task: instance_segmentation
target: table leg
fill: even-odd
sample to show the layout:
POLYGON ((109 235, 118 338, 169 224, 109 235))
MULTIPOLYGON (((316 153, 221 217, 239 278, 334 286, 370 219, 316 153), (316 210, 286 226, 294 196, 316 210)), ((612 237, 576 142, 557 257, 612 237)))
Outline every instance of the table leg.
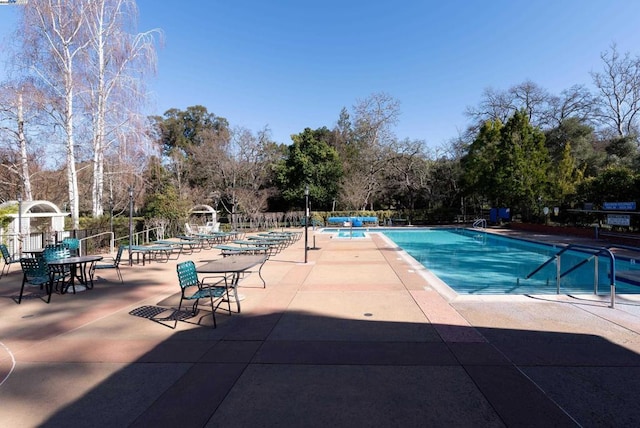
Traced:
MULTIPOLYGON (((75 286, 75 278, 77 274, 77 271, 76 264, 71 264, 73 265, 69 265, 70 272, 70 277, 68 283, 68 284, 65 285, 64 277, 64 273, 61 275, 63 275, 63 280, 60 289, 60 294, 64 294, 68 292, 69 287, 73 288, 72 289, 74 294, 76 293, 75 286)), ((64 267, 63 265, 62 270, 64 272, 64 267)))
POLYGON ((266 282, 262 276, 261 272, 263 265, 264 267, 264 263, 265 262, 261 263, 259 269, 258 268, 258 273, 259 277, 263 283, 263 288, 266 288, 266 282))
POLYGON ((86 263, 78 263, 76 269, 79 271, 77 277, 82 285, 86 285, 86 274, 85 270, 86 266, 86 263))
POLYGON ((233 287, 234 293, 234 299, 236 303, 238 313, 242 312, 241 311, 240 299, 238 295, 238 291, 237 290, 240 277, 240 273, 234 273, 232 277, 231 284, 232 289, 233 287))
POLYGON ((47 303, 48 304, 50 303, 53 290, 54 282, 54 275, 50 270, 49 275, 49 280, 46 284, 48 296, 47 303))
POLYGON ((94 268, 93 268, 96 262, 94 261, 87 263, 83 263, 82 271, 83 283, 87 289, 93 289, 93 282, 94 268), (89 269, 87 273, 87 271, 87 264, 89 269))

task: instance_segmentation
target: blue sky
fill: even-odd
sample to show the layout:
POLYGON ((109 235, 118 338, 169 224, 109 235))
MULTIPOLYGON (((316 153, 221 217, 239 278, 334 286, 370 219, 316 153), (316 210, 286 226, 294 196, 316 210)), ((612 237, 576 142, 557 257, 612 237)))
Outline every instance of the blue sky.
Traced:
MULTIPOLYGON (((306 128, 333 127, 342 108, 350 109, 360 100, 380 91, 399 100, 401 113, 395 132, 397 137, 424 140, 432 147, 437 147, 456 137, 469 123, 464 113, 467 106, 476 106, 486 88, 503 89, 530 80, 555 94, 576 84, 591 85, 590 72, 602 69, 600 54, 616 42, 619 51, 640 54, 640 2, 612 0, 462 1, 347 1, 327 0, 320 2, 261 0, 159 2, 155 0, 137 0, 140 13, 139 32, 159 27, 164 32, 165 44, 158 52, 158 74, 149 83, 153 98, 149 114, 161 114, 169 108, 185 109, 196 104, 204 105, 208 111, 227 118, 232 126, 241 126, 256 131, 268 125, 276 142, 291 143, 290 136, 306 128)), ((0 11, 0 38, 14 25, 15 7, 1 6, 0 11)))

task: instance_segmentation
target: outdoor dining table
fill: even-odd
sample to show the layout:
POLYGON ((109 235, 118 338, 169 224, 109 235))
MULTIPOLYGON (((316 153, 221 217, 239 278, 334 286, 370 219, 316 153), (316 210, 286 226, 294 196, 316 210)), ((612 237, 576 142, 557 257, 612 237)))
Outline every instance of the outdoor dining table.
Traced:
POLYGON ((32 257, 36 257, 40 256, 44 253, 45 249, 43 248, 37 248, 35 249, 23 250, 22 253, 24 254, 28 254, 32 257))
POLYGON ((85 256, 74 256, 51 260, 47 262, 50 268, 49 301, 53 290, 53 279, 57 271, 61 272, 65 269, 69 269, 70 276, 68 284, 63 284, 60 289, 60 293, 64 295, 70 286, 75 292, 93 288, 93 274, 91 270, 92 265, 96 262, 103 259, 103 256, 97 255, 89 255, 85 256), (80 285, 76 287, 75 282, 76 278, 80 281, 80 285))
POLYGON ((261 274, 262 267, 268 258, 263 255, 234 255, 220 259, 209 261, 195 269, 199 274, 220 275, 226 278, 230 277, 230 280, 225 280, 226 286, 233 291, 238 313, 241 311, 240 302, 241 299, 238 294, 237 287, 241 278, 253 268, 259 265, 258 274, 263 283, 263 287, 267 286, 261 274))

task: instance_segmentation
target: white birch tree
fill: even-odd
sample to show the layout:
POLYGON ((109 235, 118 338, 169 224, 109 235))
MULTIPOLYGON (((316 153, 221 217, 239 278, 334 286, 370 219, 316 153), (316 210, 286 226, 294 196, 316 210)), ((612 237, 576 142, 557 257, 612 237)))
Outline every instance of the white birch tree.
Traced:
POLYGON ((134 34, 137 20, 137 7, 134 0, 95 0, 90 3, 86 13, 87 27, 87 37, 90 42, 89 49, 85 50, 86 58, 83 78, 86 86, 86 96, 82 97, 85 109, 91 119, 92 129, 93 180, 92 185, 92 214, 97 217, 104 213, 104 191, 105 155, 110 149, 114 150, 122 146, 118 143, 134 134, 141 140, 147 135, 139 128, 139 111, 145 99, 143 75, 155 71, 156 58, 155 51, 155 36, 160 34, 158 30, 134 34))
POLYGON ((36 109, 30 108, 36 104, 40 97, 34 87, 28 83, 19 83, 11 82, 0 87, 0 133, 5 136, 5 140, 16 154, 16 163, 2 165, 11 174, 17 177, 19 189, 14 189, 16 194, 20 193, 24 200, 29 201, 33 200, 33 196, 29 164, 27 136, 25 130, 28 116, 36 109))
MULTIPOLYGON (((22 23, 23 47, 26 63, 33 74, 48 91, 50 106, 50 115, 55 127, 61 129, 65 148, 65 163, 68 186, 68 195, 73 229, 79 228, 79 209, 78 178, 76 168, 76 143, 74 130, 75 110, 74 103, 78 84, 76 80, 75 68, 76 62, 88 44, 87 40, 81 36, 85 22, 84 17, 86 2, 67 0, 32 0, 25 5, 22 23)), ((54 139, 54 133, 50 136, 54 139)))

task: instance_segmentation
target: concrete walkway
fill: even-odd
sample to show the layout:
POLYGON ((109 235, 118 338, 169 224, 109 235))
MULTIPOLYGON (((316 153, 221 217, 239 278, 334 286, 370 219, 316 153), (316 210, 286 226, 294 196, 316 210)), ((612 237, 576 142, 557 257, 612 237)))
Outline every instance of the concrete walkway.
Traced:
POLYGON ((443 291, 432 276, 377 233, 366 239, 332 239, 330 235, 318 233, 305 265, 303 239, 268 261, 261 272, 268 283, 265 289, 256 274, 242 282, 242 314, 218 312, 218 329, 211 329, 211 316, 204 305, 197 317, 179 323, 174 331, 172 320, 162 319, 179 300, 175 263, 190 259, 197 263, 219 257, 217 250, 196 252, 165 263, 123 266, 124 285, 119 282, 114 271, 102 271, 94 289, 73 295, 54 295, 49 305, 34 297, 16 305, 22 275, 17 267, 0 280, 0 426, 5 427, 165 427, 246 427, 269 426, 297 427, 432 426, 464 427, 637 426, 640 416, 640 300, 620 295, 614 310, 605 296, 457 297, 443 291))

